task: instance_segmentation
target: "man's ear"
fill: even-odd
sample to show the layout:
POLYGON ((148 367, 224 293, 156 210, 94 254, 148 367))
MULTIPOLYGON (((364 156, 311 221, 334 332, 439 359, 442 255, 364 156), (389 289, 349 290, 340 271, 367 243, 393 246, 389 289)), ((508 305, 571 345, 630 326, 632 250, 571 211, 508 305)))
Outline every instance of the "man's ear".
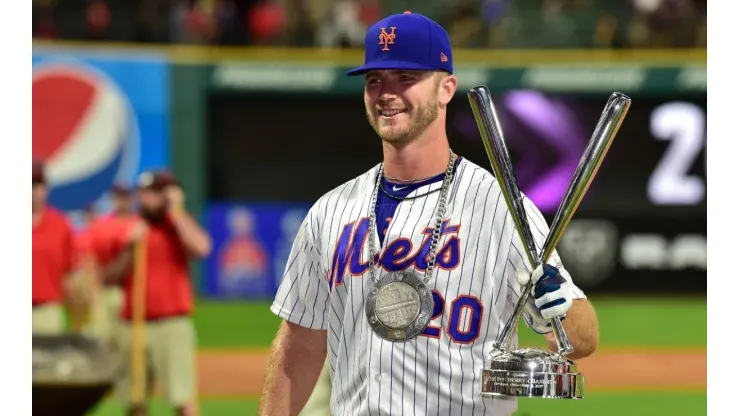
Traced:
POLYGON ((438 89, 440 104, 445 106, 451 101, 455 94, 457 89, 457 79, 455 75, 449 74, 444 74, 441 79, 439 83, 439 91, 438 89))

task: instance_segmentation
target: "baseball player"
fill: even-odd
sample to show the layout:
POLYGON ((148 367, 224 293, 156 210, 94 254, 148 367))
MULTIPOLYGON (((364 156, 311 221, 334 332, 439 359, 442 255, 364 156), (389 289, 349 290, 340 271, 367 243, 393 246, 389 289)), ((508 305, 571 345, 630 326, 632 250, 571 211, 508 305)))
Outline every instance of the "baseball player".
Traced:
MULTIPOLYGON (((445 133, 446 109, 457 89, 449 37, 439 24, 421 15, 408 12, 382 19, 367 30, 364 65, 347 73, 365 76, 364 102, 368 120, 382 141, 383 162, 325 194, 310 209, 296 237, 283 278, 271 310, 283 319, 268 361, 259 415, 297 415, 310 395, 327 354, 331 373, 331 413, 337 415, 511 415, 517 408, 516 400, 482 398, 480 376, 498 334, 511 316, 524 284, 531 280, 536 283, 524 317, 530 327, 545 336, 551 349, 557 348, 547 320, 560 317, 575 349, 570 358, 588 357, 597 347, 598 331, 595 312, 554 253, 545 266, 530 271, 523 255, 524 251, 495 178, 488 171, 452 152, 445 133)), ((541 247, 549 227, 532 201, 524 199, 530 224, 541 247)))
MULTIPOLYGON (((193 295, 188 266, 190 257, 204 258, 210 254, 211 241, 209 236, 184 208, 184 193, 169 171, 143 172, 139 179, 138 200, 141 210, 139 216, 131 227, 119 235, 115 257, 103 270, 105 282, 122 284, 124 299, 117 343, 123 357, 131 357, 132 329, 131 325, 133 296, 132 289, 133 243, 144 239, 146 247, 145 271, 146 275, 146 335, 148 358, 164 399, 181 415, 195 415, 196 383, 196 334, 191 318, 193 307, 193 295)), ((130 367, 125 372, 116 389, 117 397, 129 406, 129 415, 146 415, 147 409, 129 405, 131 384, 130 367)))
POLYGON ((74 270, 75 252, 73 230, 65 214, 47 204, 47 183, 42 162, 34 160, 32 178, 32 307, 32 333, 42 335, 60 335, 65 329, 65 304, 69 297, 70 278, 74 270))

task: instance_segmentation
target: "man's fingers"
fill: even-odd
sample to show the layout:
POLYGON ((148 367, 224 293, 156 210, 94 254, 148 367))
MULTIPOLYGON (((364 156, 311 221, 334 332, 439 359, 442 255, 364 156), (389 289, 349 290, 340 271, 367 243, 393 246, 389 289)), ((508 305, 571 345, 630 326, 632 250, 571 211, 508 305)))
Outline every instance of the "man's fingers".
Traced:
POLYGON ((544 270, 542 265, 540 265, 533 271, 530 277, 532 283, 536 284, 544 275, 544 270))
POLYGON ((566 299, 567 297, 563 295, 562 291, 556 291, 552 292, 546 293, 540 297, 535 299, 535 304, 538 308, 542 309, 546 309, 550 303, 562 299, 566 299))
POLYGON ((518 283, 522 286, 525 286, 530 280, 530 276, 529 272, 525 269, 521 268, 516 270, 516 275, 518 283))

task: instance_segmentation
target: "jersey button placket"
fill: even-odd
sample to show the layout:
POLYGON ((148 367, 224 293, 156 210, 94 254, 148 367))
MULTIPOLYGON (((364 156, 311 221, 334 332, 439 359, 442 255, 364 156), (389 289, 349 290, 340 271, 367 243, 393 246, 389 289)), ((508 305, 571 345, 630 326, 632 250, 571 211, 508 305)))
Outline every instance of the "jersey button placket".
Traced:
MULTIPOLYGON (((380 347, 381 343, 376 337, 373 341, 374 334, 371 333, 368 340, 369 362, 369 377, 367 385, 367 389, 368 393, 367 398, 367 410, 370 415, 378 415, 379 407, 380 393, 383 369, 382 364, 380 359, 381 355, 380 347)), ((384 354, 381 358, 385 358, 384 354)))

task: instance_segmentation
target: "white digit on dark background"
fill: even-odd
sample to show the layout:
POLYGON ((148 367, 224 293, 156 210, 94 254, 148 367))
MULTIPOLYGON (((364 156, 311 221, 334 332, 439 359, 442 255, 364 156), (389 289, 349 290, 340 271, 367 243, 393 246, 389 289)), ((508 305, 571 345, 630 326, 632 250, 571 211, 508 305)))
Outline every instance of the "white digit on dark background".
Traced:
POLYGON ((689 171, 705 145, 706 139, 706 116, 704 110, 695 104, 684 102, 669 102, 658 107, 651 113, 650 122, 650 130, 655 139, 671 141, 664 155, 651 175, 648 182, 648 196, 653 203, 663 205, 689 205, 699 203, 705 198, 706 188, 704 179, 695 175, 690 175, 689 171))

